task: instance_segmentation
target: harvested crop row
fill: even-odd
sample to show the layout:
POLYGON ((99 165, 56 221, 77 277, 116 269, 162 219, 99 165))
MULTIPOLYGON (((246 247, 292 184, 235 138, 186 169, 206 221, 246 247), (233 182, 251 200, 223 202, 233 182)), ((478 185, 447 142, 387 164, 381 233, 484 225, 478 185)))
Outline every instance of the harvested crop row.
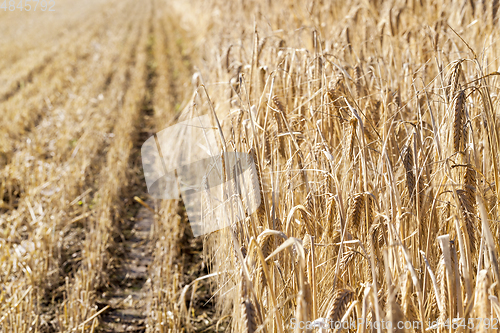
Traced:
MULTIPOLYGON (((170 200, 161 204, 159 212, 154 221, 155 236, 153 240, 156 244, 153 254, 153 263, 150 270, 151 278, 151 285, 150 312, 148 316, 148 323, 149 327, 157 329, 158 323, 165 322, 164 318, 166 313, 171 310, 172 303, 165 297, 179 289, 176 277, 178 273, 172 260, 178 255, 177 243, 179 238, 178 223, 173 222, 171 218, 165 217, 172 213, 175 215, 176 203, 170 200), (171 221, 167 230, 162 221, 171 221)), ((153 99, 155 111, 154 115, 157 132, 167 127, 174 113, 175 95, 176 85, 170 79, 174 71, 175 64, 170 54, 172 49, 168 47, 169 35, 165 33, 163 21, 165 13, 155 0, 156 13, 154 18, 155 46, 153 50, 157 63, 157 79, 153 99)), ((162 333, 161 326, 158 331, 162 333)))
MULTIPOLYGON (((106 89, 116 70, 116 65, 115 61, 120 52, 114 48, 122 43, 127 34, 121 34, 108 40, 102 40, 107 47, 94 53, 95 57, 104 57, 104 61, 95 61, 85 64, 86 71, 72 80, 75 84, 73 92, 65 93, 58 104, 53 105, 35 130, 34 135, 28 135, 27 139, 17 143, 17 151, 13 156, 12 164, 8 164, 3 171, 7 183, 2 184, 5 190, 13 180, 20 188, 30 188, 34 186, 29 181, 38 182, 40 181, 30 176, 22 175, 22 164, 34 157, 45 160, 45 163, 54 163, 60 166, 67 161, 71 154, 75 155, 80 148, 77 143, 83 144, 80 137, 84 129, 91 130, 90 123, 108 114, 111 110, 101 109, 101 107, 106 107, 106 102, 117 101, 120 91, 108 97, 106 89), (103 104, 104 97, 103 92, 107 96, 106 100, 103 104)), ((13 208, 16 204, 7 199, 13 195, 8 191, 7 195, 3 195, 3 208, 13 208)), ((114 27, 117 32, 125 28, 125 24, 114 27)), ((98 131, 100 125, 105 123, 97 121, 98 125, 93 128, 98 131)))
MULTIPOLYGON (((151 293, 148 320, 149 329, 156 332, 176 331, 186 327, 182 319, 180 305, 178 298, 182 292, 182 288, 190 283, 192 278, 202 264, 199 246, 189 235, 190 231, 187 217, 183 211, 182 202, 178 200, 158 200, 159 210, 155 220, 153 241, 156 245, 153 254, 153 263, 149 272, 151 281, 151 293)), ((157 79, 153 101, 154 101, 156 132, 166 129, 177 121, 182 105, 191 92, 190 71, 190 60, 185 54, 195 55, 184 48, 190 46, 191 38, 183 29, 179 20, 181 16, 175 14, 178 9, 168 5, 163 1, 156 0, 155 39, 154 53, 157 60, 157 79)), ((198 322, 198 328, 210 326, 198 322)))
MULTIPOLYGON (((76 277, 68 279, 63 289, 68 298, 58 304, 65 310, 65 317, 61 319, 64 327, 75 327, 91 315, 92 306, 87 302, 93 302, 93 293, 85 292, 94 290, 94 285, 82 285, 79 277, 89 268, 85 266, 89 248, 89 235, 93 234, 96 221, 99 217, 98 213, 99 203, 101 199, 103 182, 103 177, 106 160, 105 156, 110 149, 110 145, 116 140, 117 121, 121 116, 127 93, 131 87, 131 70, 135 62, 137 44, 140 40, 140 20, 132 23, 134 34, 122 34, 125 39, 123 55, 115 65, 118 70, 115 74, 108 89, 108 96, 92 112, 92 117, 87 118, 87 128, 79 140, 75 148, 79 157, 77 161, 83 167, 82 172, 84 183, 76 185, 83 190, 87 187, 88 200, 85 208, 86 212, 82 211, 80 216, 85 216, 83 227, 76 225, 67 230, 67 237, 78 237, 78 243, 80 247, 77 258, 83 266, 79 264, 80 272, 76 277), (94 124, 92 129, 89 124, 94 124), (95 127, 95 123, 100 125, 95 127)), ((92 272, 90 278, 105 272, 92 272)))
MULTIPOLYGON (((91 193, 98 187, 97 176, 104 150, 112 138, 109 134, 112 130, 119 114, 124 92, 129 87, 127 69, 138 39, 126 33, 126 20, 120 20, 110 29, 117 33, 110 35, 111 39, 102 43, 108 47, 102 50, 105 61, 95 63, 97 71, 102 73, 93 76, 95 84, 78 98, 68 100, 65 108, 70 111, 62 120, 59 113, 53 113, 52 117, 44 119, 46 125, 38 127, 30 140, 16 155, 15 161, 29 164, 9 165, 6 170, 11 170, 9 179, 22 179, 25 183, 23 188, 28 195, 22 197, 18 208, 3 217, 6 245, 4 249, 11 252, 20 241, 30 249, 19 258, 30 270, 32 277, 28 280, 20 278, 18 270, 10 271, 11 263, 6 262, 4 281, 13 281, 9 285, 9 292, 3 294, 8 301, 7 305, 16 300, 26 287, 33 283, 35 298, 25 300, 31 307, 17 314, 22 322, 29 322, 28 316, 33 316, 43 311, 44 315, 38 319, 37 325, 51 323, 53 312, 46 312, 46 297, 44 289, 49 288, 51 297, 63 294, 59 287, 64 285, 64 277, 71 277, 73 266, 79 264, 82 236, 85 237, 86 219, 92 211, 91 193), (64 145, 54 150, 55 155, 45 154, 33 145, 49 146, 64 140, 64 145), (64 136, 69 134, 82 136, 72 144, 64 136), (123 45, 124 56, 119 58, 120 50, 116 45, 123 45), (102 101, 96 98, 99 93, 104 93, 102 101), (83 192, 79 202, 73 200, 83 192), (38 241, 25 243, 23 239, 38 241), (27 176, 20 176, 24 169, 27 176), (25 226, 24 221, 32 221, 25 226), (40 280, 35 276, 45 276, 40 280), (44 281, 40 286, 37 281, 44 281)), ((129 6, 129 11, 135 11, 134 6, 129 6)), ((5 321, 13 326, 15 321, 5 321)))
MULTIPOLYGON (((138 25, 135 31, 141 36, 136 44, 134 56, 135 62, 131 65, 130 80, 130 86, 125 95, 120 115, 114 128, 115 135, 107 153, 105 165, 99 176, 99 189, 95 196, 97 201, 95 209, 96 213, 89 221, 90 226, 84 244, 83 256, 84 260, 82 265, 70 287, 67 291, 69 295, 68 305, 71 309, 65 322, 68 328, 75 328, 81 326, 95 311, 95 293, 97 288, 107 283, 106 269, 109 258, 108 250, 113 246, 113 232, 118 226, 123 201, 121 198, 128 182, 126 180, 134 176, 134 170, 130 170, 129 159, 134 148, 136 137, 140 130, 137 126, 140 122, 140 113, 145 94, 147 72, 146 68, 148 33, 150 2, 146 4, 142 3, 135 15, 138 25)), ((94 328, 97 324, 97 319, 86 324, 94 328)))

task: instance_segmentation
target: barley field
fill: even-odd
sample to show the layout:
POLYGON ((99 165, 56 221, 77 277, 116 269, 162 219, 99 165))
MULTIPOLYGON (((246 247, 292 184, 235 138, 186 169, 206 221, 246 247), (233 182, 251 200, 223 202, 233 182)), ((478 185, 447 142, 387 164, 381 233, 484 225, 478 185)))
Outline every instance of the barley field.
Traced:
POLYGON ((174 0, 0 1, 0 332, 378 332, 495 332, 500 326, 500 272, 498 259, 500 228, 500 44, 499 1, 469 0, 337 0, 270 1, 174 0), (144 143, 162 133, 170 136, 161 148, 160 161, 179 161, 196 147, 212 160, 220 159, 220 187, 209 187, 207 175, 201 175, 189 191, 182 190, 180 173, 196 168, 179 166, 175 174, 181 195, 165 199, 152 192, 144 143), (197 143, 191 135, 173 128, 203 116, 208 120, 206 143, 197 143), (238 177, 242 161, 248 165, 246 182, 238 177), (228 168, 228 156, 237 156, 238 163, 228 168))

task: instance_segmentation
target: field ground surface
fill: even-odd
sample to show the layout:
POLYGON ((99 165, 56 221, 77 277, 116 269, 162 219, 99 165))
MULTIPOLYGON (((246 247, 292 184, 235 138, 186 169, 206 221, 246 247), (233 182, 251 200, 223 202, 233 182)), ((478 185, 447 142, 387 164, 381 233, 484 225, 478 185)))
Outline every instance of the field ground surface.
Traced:
MULTIPOLYGON (((154 303, 151 269, 159 218, 160 203, 149 198, 143 176, 140 149, 144 141, 172 120, 186 96, 182 90, 190 90, 178 77, 182 75, 189 84, 192 67, 182 50, 183 32, 167 4, 161 0, 135 1, 63 1, 56 1, 55 12, 0 10, 0 115, 0 230, 1 283, 0 296, 0 331, 5 332, 123 332, 144 332, 151 323, 154 303)), ((180 249, 175 260, 181 285, 199 276, 202 244, 192 240, 192 235, 178 240, 180 249)), ((195 305, 196 315, 213 318, 212 305, 195 305)))
POLYGON ((37 11, 20 9, 26 1, 15 0, 0 9, 0 332, 270 332, 321 332, 306 322, 327 323, 342 321, 391 323, 392 328, 358 326, 350 332, 495 332, 500 324, 500 241, 500 94, 499 1, 459 0, 234 1, 212 0, 134 0, 39 1, 37 11), (199 116, 209 117, 215 144, 196 143, 184 132, 174 136, 164 153, 175 162, 196 149, 203 151, 221 181, 217 190, 205 174, 191 193, 199 194, 200 224, 221 226, 195 238, 191 200, 156 198, 148 193, 143 163, 142 144, 156 133, 199 116), (217 166, 215 155, 226 158, 232 151, 245 153, 250 182, 238 178, 241 164, 217 166), (55 12, 42 11, 42 5, 53 2, 55 12))

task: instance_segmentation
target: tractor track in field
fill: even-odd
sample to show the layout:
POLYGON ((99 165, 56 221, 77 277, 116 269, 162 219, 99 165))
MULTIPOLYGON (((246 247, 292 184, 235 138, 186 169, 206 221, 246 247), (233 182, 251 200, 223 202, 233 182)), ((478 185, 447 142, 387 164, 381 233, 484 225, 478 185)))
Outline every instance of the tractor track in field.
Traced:
MULTIPOLYGON (((118 248, 112 252, 114 264, 111 268, 110 277, 110 285, 100 290, 101 296, 97 303, 100 308, 109 307, 100 318, 100 325, 96 332, 145 332, 148 306, 149 284, 149 268, 153 260, 152 254, 151 230, 155 217, 153 201, 147 199, 147 191, 143 176, 140 150, 142 145, 153 133, 153 126, 152 122, 154 111, 152 100, 156 81, 156 74, 154 65, 153 44, 153 26, 150 22, 148 30, 146 90, 140 111, 140 120, 136 126, 137 130, 132 153, 130 157, 129 166, 135 170, 139 170, 141 176, 124 191, 128 193, 122 216, 119 222, 119 234, 114 238, 118 248), (133 196, 137 200, 130 200, 133 196)), ((153 6, 149 17, 152 17, 153 6)))
MULTIPOLYGON (((135 46, 139 43, 141 35, 139 25, 132 22, 118 26, 119 29, 123 28, 127 37, 123 41, 124 46, 121 53, 115 56, 114 65, 110 66, 105 79, 100 84, 99 88, 105 91, 110 87, 114 88, 110 104, 103 109, 109 109, 109 113, 105 116, 102 114, 94 114, 95 121, 110 123, 105 132, 113 133, 115 124, 110 118, 119 116, 119 110, 123 105, 124 97, 129 90, 131 85, 130 81, 131 71, 136 61, 137 53, 137 49, 135 46), (135 29, 140 31, 137 33, 130 33, 135 29)), ((66 249, 65 245, 61 250, 61 275, 62 279, 45 290, 41 299, 41 305, 44 310, 43 316, 53 328, 45 328, 44 331, 51 332, 55 331, 57 319, 54 313, 54 302, 62 303, 65 284, 65 279, 74 280, 75 273, 81 267, 81 262, 73 259, 75 255, 80 256, 82 250, 81 246, 70 246, 66 249)), ((99 175, 102 167, 103 155, 105 157, 110 143, 103 140, 95 146, 95 150, 87 167, 84 171, 88 176, 86 186, 90 190, 86 195, 92 198, 99 189, 95 187, 95 175, 99 175)), ((84 239, 89 235, 86 235, 82 228, 75 224, 72 224, 68 227, 63 228, 65 242, 71 243, 72 238, 84 239)), ((92 131, 89 127, 84 131, 92 131)))
MULTIPOLYGON (((62 92, 46 106, 37 106, 35 97, 49 95, 56 90, 56 81, 63 77, 59 72, 66 69, 75 76, 90 64, 91 73, 100 69, 103 77, 92 81, 90 92, 83 88, 81 95, 89 100, 99 91, 104 92, 103 102, 83 107, 86 117, 83 124, 91 124, 90 120, 104 124, 106 134, 119 134, 114 119, 118 119, 134 83, 141 82, 138 86, 145 96, 138 97, 130 145, 127 149, 128 157, 124 159, 131 176, 127 186, 117 193, 121 202, 116 205, 110 233, 113 246, 105 250, 106 259, 100 283, 88 288, 94 298, 88 302, 98 311, 103 310, 96 318, 95 332, 145 332, 150 319, 151 295, 151 266, 154 262, 153 250, 157 243, 154 228, 160 203, 149 198, 142 170, 141 145, 154 133, 164 128, 157 128, 155 93, 160 73, 157 69, 161 51, 155 50, 155 38, 161 38, 165 45, 162 49, 168 69, 163 75, 168 93, 159 95, 166 103, 168 112, 159 117, 175 118, 185 96, 184 89, 191 89, 178 83, 193 71, 189 58, 182 50, 182 34, 175 19, 167 14, 161 19, 154 14, 159 2, 151 0, 140 5, 144 7, 137 19, 112 24, 108 20, 94 27, 83 36, 73 32, 74 39, 66 38, 67 44, 61 42, 60 47, 46 48, 42 54, 32 58, 33 62, 0 90, 0 107, 9 108, 27 96, 32 112, 27 112, 22 133, 17 133, 15 127, 8 139, 13 148, 5 152, 13 155, 25 147, 20 135, 56 137, 58 132, 41 122, 56 120, 57 113, 50 110, 61 108, 69 109, 75 104, 62 92), (103 63, 93 63, 92 52, 86 48, 108 30, 126 34, 119 52, 98 53, 104 58, 114 60, 103 63), (140 74, 146 80, 136 82, 134 74, 140 74), (71 54, 71 61, 62 62, 65 54, 71 54), (46 81, 46 87, 38 86, 41 81, 46 81)), ((87 241, 86 224, 96 216, 85 213, 85 217, 63 227, 62 221, 59 274, 37 291, 40 314, 39 332, 53 332, 62 330, 60 313, 65 313, 75 278, 83 266, 83 241, 87 241)), ((182 231, 177 242, 180 257, 174 259, 181 268, 180 282, 184 287, 200 276, 208 274, 207 268, 203 263, 203 237, 194 239, 180 199, 178 204, 182 222, 182 231)), ((92 137, 92 151, 65 147, 60 160, 88 153, 82 172, 86 196, 94 198, 99 191, 96 175, 100 175, 111 141, 92 137)), ((213 308, 207 283, 203 280, 195 297, 187 300, 194 316, 191 320, 191 326, 195 332, 211 332, 213 308)), ((81 316, 75 311, 70 317, 75 322, 64 321, 64 325, 76 325, 86 331, 85 314, 81 316)), ((89 126, 80 125, 77 137, 86 139, 95 132, 89 126)), ((132 6, 122 6, 119 14, 130 13, 132 6)), ((77 82, 69 80, 66 87, 82 87, 77 82)), ((49 155, 41 155, 47 162, 51 163, 49 155)), ((79 27, 92 26, 87 22, 79 27)), ((70 128, 68 119, 63 125, 70 128)), ((19 207, 11 207, 5 214, 19 207)), ((91 308, 83 303, 86 311, 91 308)), ((168 301, 178 302, 177 298, 168 301)))
MULTIPOLYGON (((182 97, 174 74, 175 66, 182 57, 180 47, 171 36, 174 23, 160 20, 159 24, 150 22, 148 35, 146 89, 140 112, 140 120, 137 125, 137 133, 129 163, 130 167, 139 170, 140 176, 126 191, 128 200, 125 205, 119 226, 119 235, 114 238, 118 250, 114 250, 110 272, 110 285, 97 291, 102 295, 97 301, 98 309, 109 308, 100 317, 97 332, 105 333, 112 332, 146 332, 151 308, 151 266, 154 262, 153 253, 157 237, 154 233, 155 213, 160 207, 161 202, 149 198, 143 175, 140 148, 149 137, 163 128, 157 128, 155 121, 155 94, 159 74, 155 66, 160 56, 154 50, 155 38, 163 38, 166 46, 168 73, 168 92, 166 96, 158 96, 165 99, 171 110, 175 110, 182 97), (142 200, 142 204, 135 200, 131 200, 132 196, 142 200)), ((184 287, 197 278, 208 274, 208 270, 203 261, 203 237, 194 238, 186 215, 181 213, 182 229, 181 237, 176 241, 179 249, 178 257, 174 258, 181 268, 181 282, 184 287)), ((195 298, 186 300, 194 316, 189 320, 192 332, 215 332, 215 309, 208 281, 202 280, 195 298)), ((155 1, 152 1, 151 17, 155 18, 154 11, 155 1)), ((183 201, 179 200, 179 212, 183 212, 183 201)), ((173 298, 172 302, 180 301, 173 298)), ((184 58, 179 62, 185 62, 184 58)))

